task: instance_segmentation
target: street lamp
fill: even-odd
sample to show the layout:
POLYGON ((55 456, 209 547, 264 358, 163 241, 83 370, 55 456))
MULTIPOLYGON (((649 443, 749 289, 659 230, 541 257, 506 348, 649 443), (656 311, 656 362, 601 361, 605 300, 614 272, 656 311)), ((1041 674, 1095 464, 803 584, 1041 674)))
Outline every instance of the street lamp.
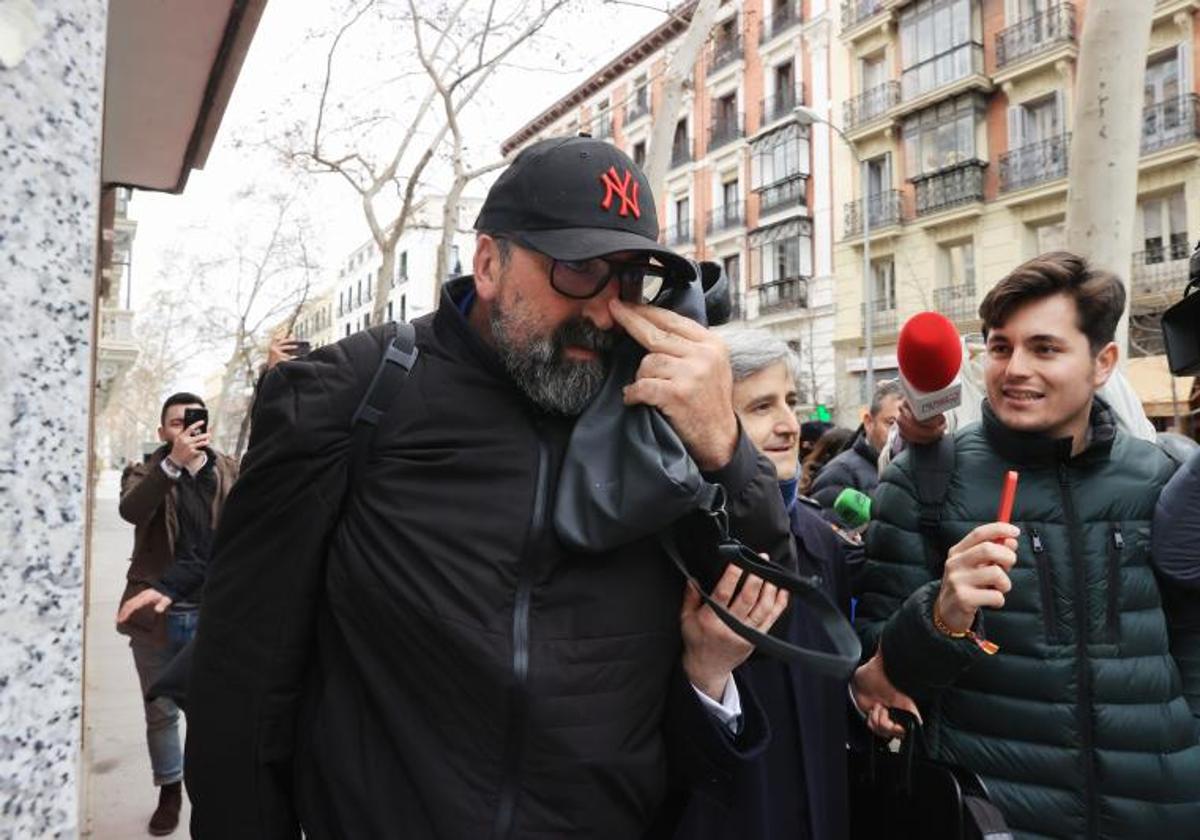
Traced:
POLYGON ((861 159, 855 146, 840 128, 812 108, 798 104, 794 109, 794 115, 801 124, 810 126, 816 123, 824 124, 840 137, 847 147, 860 169, 860 178, 862 186, 863 222, 863 272, 865 304, 864 323, 866 354, 866 392, 868 404, 873 399, 875 386, 873 321, 874 317, 874 282, 871 274, 870 253, 870 212, 867 162, 861 159))

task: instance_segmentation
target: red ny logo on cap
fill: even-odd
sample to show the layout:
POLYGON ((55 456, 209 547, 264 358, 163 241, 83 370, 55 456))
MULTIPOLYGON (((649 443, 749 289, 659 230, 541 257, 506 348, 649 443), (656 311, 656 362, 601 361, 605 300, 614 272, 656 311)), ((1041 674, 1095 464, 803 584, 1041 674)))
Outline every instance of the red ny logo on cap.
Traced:
POLYGON ((620 200, 618 215, 624 217, 631 213, 635 219, 640 219, 640 211, 638 200, 639 184, 630 170, 626 169, 623 181, 614 167, 610 166, 608 170, 601 175, 601 180, 605 188, 605 194, 600 206, 605 210, 611 209, 613 202, 614 195, 619 196, 620 200))

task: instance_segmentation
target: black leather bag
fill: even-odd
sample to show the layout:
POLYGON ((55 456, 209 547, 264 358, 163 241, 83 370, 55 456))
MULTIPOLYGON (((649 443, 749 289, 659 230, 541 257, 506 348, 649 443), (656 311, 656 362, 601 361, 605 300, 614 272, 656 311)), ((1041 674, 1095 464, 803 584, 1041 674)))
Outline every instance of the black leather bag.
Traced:
POLYGON ((976 773, 959 766, 927 757, 921 725, 912 714, 891 708, 891 716, 907 730, 898 752, 892 752, 884 741, 874 737, 866 747, 851 747, 849 759, 851 816, 850 840, 1010 840, 1013 836, 1002 814, 991 801, 985 786, 976 773))
MULTIPOLYGON (((581 552, 603 552, 653 535, 659 538, 665 552, 725 624, 766 654, 802 664, 838 679, 847 679, 860 659, 861 645, 851 626, 821 590, 821 581, 766 562, 730 535, 725 514, 723 488, 706 481, 681 440, 661 413, 647 406, 625 406, 622 388, 633 381, 645 350, 626 337, 614 351, 613 364, 605 384, 575 424, 560 474, 554 517, 555 528, 563 543, 581 552), (698 512, 711 522, 722 570, 729 562, 790 592, 794 607, 807 609, 818 619, 832 645, 828 652, 799 647, 745 625, 707 595, 712 570, 697 570, 682 556, 673 539, 672 526, 682 518, 698 512)), ((693 282, 670 290, 655 303, 706 325, 728 318, 728 282, 718 264, 701 263, 693 282)))

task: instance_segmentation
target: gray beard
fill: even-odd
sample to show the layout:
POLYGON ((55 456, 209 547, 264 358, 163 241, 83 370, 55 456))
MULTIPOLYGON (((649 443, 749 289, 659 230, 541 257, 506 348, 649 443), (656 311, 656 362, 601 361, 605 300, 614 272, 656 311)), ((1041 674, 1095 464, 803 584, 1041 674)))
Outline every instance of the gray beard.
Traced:
POLYGON ((522 321, 518 314, 505 311, 497 301, 489 316, 495 346, 510 376, 531 401, 546 411, 566 416, 578 416, 601 388, 608 374, 615 337, 581 318, 564 323, 548 336, 538 337, 523 344, 513 337, 522 321), (594 361, 578 361, 565 358, 564 351, 568 344, 597 351, 600 358, 594 361))

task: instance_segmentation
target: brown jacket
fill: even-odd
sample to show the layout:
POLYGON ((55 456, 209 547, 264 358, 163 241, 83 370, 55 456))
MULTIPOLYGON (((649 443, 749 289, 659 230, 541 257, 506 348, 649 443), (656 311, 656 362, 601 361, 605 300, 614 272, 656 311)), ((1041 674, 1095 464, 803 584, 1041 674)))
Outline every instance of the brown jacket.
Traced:
MULTIPOLYGON (((121 599, 122 603, 130 597, 157 582, 173 560, 178 527, 175 484, 162 469, 161 461, 170 450, 164 445, 144 463, 130 466, 122 473, 119 515, 135 526, 134 546, 127 575, 127 585, 121 599)), ((229 456, 209 450, 210 456, 215 455, 217 484, 212 510, 212 524, 215 529, 226 499, 238 473, 238 462, 229 456)))

